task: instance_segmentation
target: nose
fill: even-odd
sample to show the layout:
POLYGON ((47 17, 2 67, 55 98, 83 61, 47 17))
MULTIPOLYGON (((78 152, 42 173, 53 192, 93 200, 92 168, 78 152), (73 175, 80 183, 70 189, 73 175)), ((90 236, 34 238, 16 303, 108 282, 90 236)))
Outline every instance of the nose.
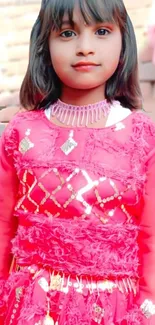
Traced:
POLYGON ((95 53, 95 49, 93 45, 92 37, 87 33, 83 33, 79 38, 78 41, 76 53, 77 56, 83 56, 94 55, 95 53))

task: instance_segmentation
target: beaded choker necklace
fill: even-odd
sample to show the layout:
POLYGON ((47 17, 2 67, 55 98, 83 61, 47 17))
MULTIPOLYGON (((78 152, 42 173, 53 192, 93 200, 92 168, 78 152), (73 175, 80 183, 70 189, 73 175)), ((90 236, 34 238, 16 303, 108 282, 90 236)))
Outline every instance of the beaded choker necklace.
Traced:
POLYGON ((77 106, 64 103, 60 100, 59 99, 56 103, 51 106, 51 115, 52 117, 56 117, 58 121, 69 126, 75 127, 82 126, 86 126, 86 127, 90 124, 95 124, 93 123, 100 121, 103 116, 106 117, 109 113, 111 109, 111 104, 106 101, 108 100, 105 100, 92 104, 81 106, 77 106))

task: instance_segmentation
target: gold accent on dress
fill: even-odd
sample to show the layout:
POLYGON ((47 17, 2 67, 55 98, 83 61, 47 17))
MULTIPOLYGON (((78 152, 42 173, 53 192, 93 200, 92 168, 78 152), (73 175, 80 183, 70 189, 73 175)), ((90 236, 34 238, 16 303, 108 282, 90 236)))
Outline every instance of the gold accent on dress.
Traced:
POLYGON ((50 290, 55 290, 60 291, 61 289, 62 278, 59 274, 55 275, 54 274, 53 272, 50 277, 50 287, 49 285, 50 290))
POLYGON ((96 304, 94 304, 93 307, 93 320, 98 324, 100 324, 101 323, 105 313, 105 310, 98 305, 96 304))
POLYGON ((16 287, 16 301, 19 302, 21 298, 23 292, 23 288, 22 287, 18 287, 17 289, 16 287))
POLYGON ((60 209, 64 208, 68 209, 70 205, 73 201, 78 201, 84 208, 80 216, 75 214, 74 218, 78 217, 85 218, 93 212, 100 220, 103 224, 107 224, 109 221, 109 219, 113 217, 115 212, 113 208, 110 211, 106 212, 106 204, 110 203, 114 200, 118 200, 117 208, 120 208, 125 215, 127 220, 127 222, 131 222, 132 218, 128 211, 126 206, 122 200, 125 193, 130 189, 134 190, 135 189, 128 185, 123 191, 119 191, 114 181, 109 178, 104 177, 100 177, 94 180, 90 176, 86 171, 80 168, 75 168, 66 178, 62 176, 60 171, 56 168, 50 168, 44 172, 37 178, 34 172, 30 168, 24 171, 22 180, 20 181, 21 189, 20 197, 15 208, 15 210, 21 209, 27 213, 27 209, 26 205, 30 202, 34 209, 34 213, 39 213, 43 205, 45 215, 52 219, 52 218, 59 217, 61 213, 60 209), (48 188, 44 183, 44 178, 48 176, 50 177, 53 173, 57 177, 58 183, 55 187, 50 190, 48 188), (99 185, 107 181, 109 186, 110 185, 113 191, 110 196, 106 197, 102 197, 100 192, 99 185), (85 182, 83 186, 77 190, 74 187, 74 181, 79 173, 85 182), (95 195, 94 203, 91 206, 84 197, 91 189, 95 195), (58 199, 61 197, 61 192, 66 186, 69 192, 68 198, 62 202, 58 199), (52 214, 49 208, 51 200, 57 208, 56 213, 52 214), (35 189, 39 189, 39 193, 38 198, 34 197, 33 193, 35 189), (31 185, 28 186, 28 177, 30 176, 32 180, 31 185), (97 211, 98 208, 101 208, 99 215, 97 211), (48 209, 46 206, 47 203, 48 209))
POLYGON ((27 137, 30 135, 31 131, 30 129, 27 129, 25 133, 25 138, 22 139, 19 144, 19 151, 23 154, 27 152, 29 150, 34 147, 34 143, 32 143, 30 139, 27 137))
POLYGON ((76 141, 73 139, 74 131, 70 131, 69 137, 66 141, 61 147, 61 149, 64 153, 65 155, 69 155, 77 146, 78 145, 76 141))
POLYGON ((49 314, 48 313, 45 317, 45 319, 43 323, 43 325, 55 325, 55 323, 52 317, 51 318, 49 314))

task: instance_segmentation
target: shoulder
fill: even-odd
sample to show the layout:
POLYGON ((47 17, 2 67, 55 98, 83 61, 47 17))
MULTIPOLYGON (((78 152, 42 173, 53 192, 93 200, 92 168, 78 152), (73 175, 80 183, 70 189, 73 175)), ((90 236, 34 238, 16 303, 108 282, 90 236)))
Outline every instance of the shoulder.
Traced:
POLYGON ((143 133, 151 137, 155 137, 155 124, 151 118, 145 112, 141 111, 137 111, 132 114, 132 119, 133 127, 137 127, 139 129, 143 131, 143 133))
POLYGON ((23 128, 22 127, 26 125, 26 124, 30 126, 32 125, 36 125, 39 120, 41 123, 43 115, 43 111, 21 111, 14 115, 14 116, 8 124, 5 131, 5 134, 12 132, 14 130, 18 131, 23 128))
POLYGON ((33 128, 35 130, 40 129, 40 124, 42 120, 43 112, 44 111, 21 111, 16 114, 11 120, 6 127, 2 135, 2 139, 1 140, 10 153, 12 153, 18 146, 18 144, 20 140, 25 132, 26 129, 31 129, 33 128))
POLYGON ((132 117, 132 124, 133 136, 136 138, 134 139, 140 143, 138 144, 146 148, 146 151, 150 152, 151 150, 155 149, 155 124, 151 118, 147 115, 147 113, 140 111, 136 112, 133 112, 132 117))
POLYGON ((22 111, 21 111, 15 114, 15 115, 12 119, 9 124, 13 124, 15 125, 22 122, 29 121, 40 120, 43 114, 43 111, 41 110, 35 110, 27 111, 29 110, 24 110, 22 111))
POLYGON ((133 120, 134 118, 135 122, 139 123, 140 122, 145 124, 149 126, 153 126, 155 129, 155 124, 153 120, 152 121, 151 117, 149 117, 148 113, 142 110, 136 110, 138 111, 133 111, 133 120))

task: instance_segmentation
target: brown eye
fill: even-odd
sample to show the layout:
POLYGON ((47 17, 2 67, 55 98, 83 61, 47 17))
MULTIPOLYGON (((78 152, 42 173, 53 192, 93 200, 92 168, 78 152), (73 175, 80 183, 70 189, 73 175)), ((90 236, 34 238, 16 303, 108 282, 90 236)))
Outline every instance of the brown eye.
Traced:
POLYGON ((104 28, 101 28, 97 30, 96 33, 96 34, 100 36, 104 36, 110 33, 110 31, 104 28))
POLYGON ((67 30, 63 32, 60 34, 61 37, 68 38, 72 37, 76 35, 73 31, 69 30, 67 30))

